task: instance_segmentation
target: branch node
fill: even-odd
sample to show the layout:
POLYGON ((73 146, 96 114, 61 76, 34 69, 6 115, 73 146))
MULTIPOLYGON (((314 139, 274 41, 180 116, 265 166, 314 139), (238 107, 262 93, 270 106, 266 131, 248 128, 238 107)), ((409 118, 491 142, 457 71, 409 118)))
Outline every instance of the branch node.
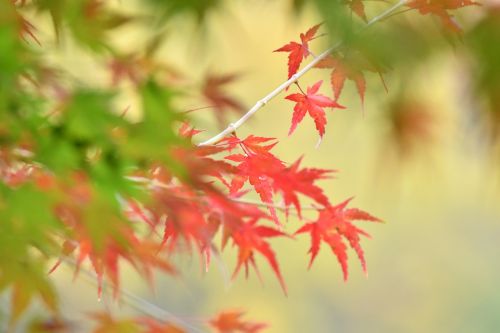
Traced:
POLYGON ((228 125, 229 133, 227 134, 234 133, 235 133, 237 128, 235 124, 233 123, 229 123, 228 125))

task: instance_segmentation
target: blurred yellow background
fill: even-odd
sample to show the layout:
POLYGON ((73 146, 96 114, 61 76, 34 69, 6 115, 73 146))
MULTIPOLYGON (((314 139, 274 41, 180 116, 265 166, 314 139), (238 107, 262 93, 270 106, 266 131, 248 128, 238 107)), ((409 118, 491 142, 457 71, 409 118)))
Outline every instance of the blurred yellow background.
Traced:
MULTIPOLYGON (((415 96, 427 105, 433 116, 431 138, 417 143, 418 148, 403 157, 397 153, 385 110, 398 85, 397 73, 388 73, 385 78, 390 91, 386 93, 377 75, 367 74, 367 94, 363 111, 352 81, 348 81, 339 102, 347 106, 346 110, 327 110, 328 120, 326 134, 319 148, 315 148, 318 137, 312 121, 306 117, 292 137, 287 136, 293 104, 279 96, 256 114, 238 133, 277 137, 280 142, 274 151, 285 161, 291 162, 304 155, 304 166, 339 170, 336 178, 322 182, 334 203, 355 195, 352 205, 368 211, 384 220, 386 224, 364 224, 374 239, 363 241, 370 277, 365 277, 354 253, 350 252, 350 279, 344 284, 336 257, 324 246, 311 270, 307 271, 309 240, 307 236, 298 237, 296 241, 272 240, 289 290, 289 297, 284 296, 274 276, 263 260, 258 260, 265 284, 260 283, 253 271, 247 281, 242 273, 235 281, 228 281, 235 263, 235 251, 227 247, 221 261, 215 259, 208 274, 203 272, 197 256, 175 259, 183 270, 182 278, 158 276, 154 292, 130 270, 123 273, 123 288, 203 329, 202 320, 226 308, 246 309, 248 319, 270 323, 269 332, 493 332, 500 331, 500 293, 497 286, 500 276, 497 260, 500 240, 499 163, 482 141, 481 133, 473 128, 466 131, 468 119, 464 115, 468 106, 462 78, 463 68, 451 49, 424 63, 413 81, 415 96)), ((166 31, 167 37, 159 55, 165 61, 196 82, 208 71, 221 74, 238 72, 242 78, 229 88, 248 108, 286 79, 286 55, 272 52, 321 20, 313 11, 293 16, 284 1, 249 0, 233 2, 224 10, 209 15, 206 29, 201 29, 189 19, 181 17, 169 22, 166 31)), ((126 304, 107 298, 97 302, 95 287, 82 277, 71 283, 71 269, 61 269, 54 274, 62 294, 62 307, 70 318, 100 307, 108 307, 115 313, 137 313, 126 304)), ((65 51, 55 57, 62 60, 83 79, 96 80, 90 59, 72 57, 72 52, 65 51)), ((322 93, 331 96, 328 70, 313 70, 300 80, 303 87, 323 79, 322 93)), ((209 109, 194 113, 200 127, 208 129, 199 140, 217 132, 209 109)), ((141 31, 124 30, 116 39, 124 47, 145 42, 141 31)), ((178 100, 180 107, 186 109, 205 106, 194 94, 178 100)), ((311 42, 312 52, 319 53, 329 45, 325 37, 311 42)), ((288 232, 294 232, 301 224, 292 217, 285 227, 288 232)), ((134 105, 134 96, 127 96, 123 103, 134 105)))

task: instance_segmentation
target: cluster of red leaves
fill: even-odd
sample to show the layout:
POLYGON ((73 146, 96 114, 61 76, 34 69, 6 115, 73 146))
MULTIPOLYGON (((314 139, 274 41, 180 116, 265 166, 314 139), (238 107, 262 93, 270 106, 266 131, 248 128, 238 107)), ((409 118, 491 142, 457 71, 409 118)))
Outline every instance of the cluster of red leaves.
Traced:
MULTIPOLYGON (((171 255, 183 250, 192 253, 194 248, 200 255, 208 269, 211 253, 219 249, 214 243, 215 235, 220 231, 222 235, 220 249, 224 249, 228 241, 238 248, 237 261, 233 276, 235 278, 243 266, 247 276, 250 265, 260 275, 255 257, 256 253, 266 260, 286 294, 286 287, 276 255, 269 241, 270 238, 280 237, 291 238, 283 229, 276 210, 283 210, 288 217, 292 205, 302 221, 302 205, 300 196, 308 197, 318 205, 313 207, 325 222, 329 217, 323 212, 335 210, 321 188, 316 182, 326 178, 334 171, 314 168, 304 168, 300 166, 301 159, 288 166, 271 152, 276 143, 275 139, 250 135, 243 139, 234 136, 223 139, 213 146, 176 148, 175 157, 183 167, 186 177, 182 179, 171 174, 168 169, 159 165, 152 166, 149 172, 133 176, 148 186, 151 195, 151 201, 142 204, 135 201, 127 201, 127 216, 133 221, 142 221, 150 227, 153 235, 161 233, 161 252, 171 255), (261 198, 264 208, 242 198, 252 189, 261 198), (280 196, 282 204, 275 203, 280 196), (265 224, 273 222, 275 227, 265 224), (218 181, 220 186, 215 185, 214 181, 218 181), (251 187, 245 188, 247 182, 251 187)), ((350 229, 349 234, 344 234, 354 249, 360 254, 359 241, 354 240, 358 229, 350 229)), ((190 137, 198 132, 183 126, 180 132, 185 136, 190 137)), ((336 252, 344 270, 347 266, 347 257, 336 252)), ((352 219, 360 219, 360 215, 353 215, 352 219)), ((364 268, 364 259, 360 256, 364 268)), ((337 216, 329 215, 334 220, 337 216)))
MULTIPOLYGON (((344 86, 346 79, 354 81, 363 105, 366 88, 366 83, 363 71, 367 70, 381 74, 381 70, 364 59, 361 62, 362 57, 358 55, 355 62, 350 55, 350 58, 338 53, 321 60, 316 64, 315 68, 325 68, 332 69, 330 80, 334 98, 333 100, 324 95, 318 94, 322 81, 316 82, 313 86, 307 87, 307 91, 288 95, 285 98, 297 103, 295 104, 289 135, 293 133, 298 123, 302 121, 307 112, 314 120, 316 128, 321 139, 325 132, 325 126, 327 122, 324 108, 326 107, 343 109, 344 107, 337 103, 344 86)), ((313 39, 320 25, 316 25, 308 30, 305 34, 300 34, 301 43, 292 42, 274 51, 290 52, 288 63, 289 78, 296 74, 303 59, 311 54, 308 43, 313 39)), ((350 3, 361 18, 365 18, 364 11, 364 7, 360 7, 361 1, 357 1, 350 3)))
MULTIPOLYGON (((88 212, 96 209, 104 215, 106 211, 101 211, 93 189, 85 174, 77 173, 73 178, 73 183, 61 185, 64 198, 54 209, 54 213, 68 228, 68 235, 62 245, 62 256, 67 257, 77 250, 75 275, 79 271, 81 264, 89 258, 98 280, 98 295, 101 296, 103 279, 106 275, 112 284, 116 295, 119 290, 119 260, 126 260, 151 282, 153 268, 157 268, 171 274, 175 273, 173 266, 165 259, 157 255, 160 248, 160 243, 138 237, 132 225, 125 220, 111 214, 107 216, 106 224, 95 221, 91 217, 87 217, 88 212)), ((57 268, 59 261, 51 268, 51 272, 57 268)))
MULTIPOLYGON (((386 90, 387 90, 382 74, 383 70, 381 66, 374 63, 360 52, 351 51, 347 53, 337 52, 319 61, 314 67, 331 69, 330 80, 333 93, 333 100, 326 96, 317 94, 322 81, 317 82, 311 86, 307 87, 307 92, 302 91, 285 97, 286 99, 296 102, 294 109, 289 135, 293 133, 296 127, 302 120, 307 112, 313 119, 321 139, 325 132, 326 119, 324 107, 339 108, 345 108, 337 103, 343 89, 346 79, 354 82, 363 106, 366 89, 366 81, 364 72, 373 72, 379 75, 386 90)), ((448 11, 479 4, 470 0, 412 0, 406 6, 418 10, 422 15, 433 14, 440 18, 445 26, 452 31, 457 32, 461 31, 460 27, 448 11)), ((309 28, 306 33, 300 33, 300 42, 291 41, 273 52, 288 52, 288 80, 297 73, 303 60, 312 54, 308 43, 314 39, 321 24, 309 28)), ((362 19, 367 21, 363 3, 359 0, 353 0, 344 2, 362 19)))

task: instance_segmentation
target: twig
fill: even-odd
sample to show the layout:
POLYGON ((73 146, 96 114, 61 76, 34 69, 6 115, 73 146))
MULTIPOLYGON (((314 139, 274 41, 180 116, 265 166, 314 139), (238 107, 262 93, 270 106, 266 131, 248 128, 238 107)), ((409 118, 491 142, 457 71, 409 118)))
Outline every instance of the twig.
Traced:
MULTIPOLYGON (((170 322, 184 328, 189 332, 198 333, 204 333, 201 329, 189 323, 170 312, 157 306, 138 296, 122 288, 117 296, 126 304, 132 308, 148 316, 163 322, 170 322)), ((87 280, 94 284, 97 284, 98 278, 96 274, 84 268, 80 268, 80 273, 83 273, 87 280)), ((68 258, 63 258, 62 261, 71 267, 76 265, 74 261, 68 258)), ((109 289, 104 284, 104 292, 108 293, 109 289)))
MULTIPOLYGON (((274 208, 278 210, 285 211, 287 210, 287 207, 281 204, 273 204, 247 199, 243 199, 227 198, 230 200, 234 202, 246 205, 250 205, 264 207, 269 207, 274 208)), ((310 206, 304 206, 306 207, 301 207, 301 210, 305 211, 310 210, 318 210, 318 207, 310 206)))
MULTIPOLYGON (((267 103, 283 91, 287 89, 290 85, 294 83, 317 64, 317 63, 325 58, 334 51, 338 49, 344 42, 340 41, 316 57, 308 64, 289 79, 283 83, 259 101, 239 119, 235 122, 228 125, 223 131, 207 140, 198 144, 198 146, 202 146, 211 145, 217 142, 226 136, 234 132, 259 110, 264 107, 267 103)), ((372 19, 366 24, 362 30, 363 31, 369 27, 389 16, 398 9, 406 4, 410 0, 400 0, 400 1, 388 9, 372 19)))
MULTIPOLYGON (((132 181, 143 184, 147 187, 146 188, 152 189, 156 188, 169 189, 173 188, 173 186, 157 180, 158 179, 151 179, 144 177, 131 176, 126 178, 132 181)), ((263 207, 274 208, 282 211, 286 211, 287 209, 286 205, 280 204, 266 203, 264 202, 247 199, 234 198, 228 197, 228 200, 237 203, 245 205, 249 205, 263 207)), ((310 206, 301 207, 301 210, 307 211, 308 210, 318 210, 318 207, 310 206)), ((181 196, 176 195, 176 198, 184 200, 194 200, 194 198, 181 196)))

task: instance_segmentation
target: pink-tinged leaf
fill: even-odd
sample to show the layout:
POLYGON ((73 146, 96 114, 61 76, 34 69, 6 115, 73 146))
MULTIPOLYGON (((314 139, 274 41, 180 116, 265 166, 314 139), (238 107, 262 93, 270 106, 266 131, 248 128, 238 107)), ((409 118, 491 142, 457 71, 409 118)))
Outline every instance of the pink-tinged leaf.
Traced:
POLYGON ((365 257, 360 242, 360 235, 365 236, 369 236, 365 231, 357 227, 352 223, 356 220, 361 220, 379 222, 379 219, 361 210, 353 208, 346 208, 351 199, 349 199, 335 206, 330 206, 324 209, 318 211, 319 215, 316 221, 306 224, 297 230, 295 234, 309 233, 311 238, 311 245, 309 250, 310 258, 309 268, 310 268, 320 249, 321 242, 328 244, 335 255, 342 269, 343 274, 345 281, 348 277, 347 248, 344 238, 348 242, 350 247, 356 252, 364 272, 367 272, 365 257))
POLYGON ((304 168, 300 169, 301 157, 295 163, 278 174, 274 181, 276 190, 282 193, 283 198, 286 209, 286 213, 288 214, 288 206, 293 205, 296 209, 300 219, 301 217, 301 208, 297 194, 300 193, 312 199, 325 207, 331 206, 330 205, 329 201, 322 189, 315 184, 315 181, 328 178, 330 173, 334 172, 334 170, 330 170, 311 168, 304 168))
POLYGON ((240 227, 233 232, 232 237, 234 244, 239 248, 238 255, 238 262, 233 274, 233 279, 238 273, 243 265, 248 273, 248 264, 252 265, 257 272, 257 267, 255 263, 254 253, 257 252, 261 254, 266 260, 278 279, 281 286, 286 296, 287 293, 287 289, 274 252, 265 238, 281 236, 287 236, 286 234, 268 227, 258 226, 255 225, 256 221, 251 221, 241 225, 240 227))
POLYGON ((323 108, 327 107, 344 109, 344 107, 340 105, 335 101, 323 95, 317 94, 318 91, 323 81, 319 81, 312 86, 308 88, 306 94, 300 94, 298 93, 289 95, 284 98, 296 102, 294 109, 294 113, 292 117, 292 123, 289 131, 289 135, 292 134, 299 122, 303 119, 305 114, 308 113, 313 118, 320 137, 323 137, 327 120, 323 108))

